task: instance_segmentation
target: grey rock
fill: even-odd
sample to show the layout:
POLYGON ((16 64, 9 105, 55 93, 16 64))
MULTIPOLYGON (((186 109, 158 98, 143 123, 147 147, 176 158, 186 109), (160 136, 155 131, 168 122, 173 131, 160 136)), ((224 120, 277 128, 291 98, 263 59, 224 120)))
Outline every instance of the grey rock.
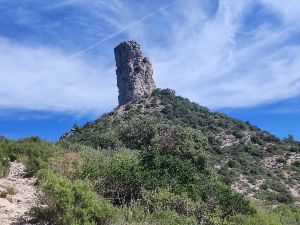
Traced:
POLYGON ((117 77, 117 84, 119 91, 119 105, 123 105, 129 102, 134 101, 151 94, 155 87, 155 83, 153 79, 153 74, 152 65, 148 58, 144 57, 142 52, 138 43, 134 41, 127 41, 119 44, 114 50, 117 69, 116 71, 117 77))

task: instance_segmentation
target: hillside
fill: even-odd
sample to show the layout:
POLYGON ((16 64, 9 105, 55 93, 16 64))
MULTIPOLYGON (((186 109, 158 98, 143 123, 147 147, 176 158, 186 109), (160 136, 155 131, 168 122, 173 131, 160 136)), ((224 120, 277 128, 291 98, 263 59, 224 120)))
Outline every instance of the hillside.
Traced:
POLYGON ((168 89, 164 90, 155 89, 152 96, 117 108, 112 112, 91 123, 87 124, 81 128, 77 127, 70 133, 66 134, 64 139, 96 148, 109 149, 113 151, 124 148, 134 149, 153 148, 157 147, 153 144, 159 126, 169 127, 159 134, 168 140, 162 140, 173 146, 174 150, 177 148, 176 144, 177 140, 175 126, 201 134, 205 143, 205 155, 210 161, 209 166, 215 169, 226 184, 230 185, 237 191, 254 198, 266 201, 270 204, 287 203, 295 201, 300 202, 300 173, 299 163, 300 155, 300 143, 294 140, 281 140, 275 136, 250 124, 239 121, 220 113, 211 112, 206 108, 181 97, 176 96, 174 91, 168 89))

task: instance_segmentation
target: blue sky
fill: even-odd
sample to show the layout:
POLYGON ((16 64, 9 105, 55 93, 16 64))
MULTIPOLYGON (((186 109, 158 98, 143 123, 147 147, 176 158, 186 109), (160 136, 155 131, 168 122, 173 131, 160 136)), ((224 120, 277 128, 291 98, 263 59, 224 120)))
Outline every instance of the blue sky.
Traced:
POLYGON ((121 41, 134 39, 140 43, 145 54, 152 62, 154 69, 154 77, 158 87, 175 89, 177 93, 213 110, 224 112, 239 119, 250 122, 283 138, 291 133, 300 140, 300 3, 296 0, 283 1, 279 0, 147 0, 54 0, 50 1, 34 0, 0 0, 0 133, 10 138, 18 138, 31 135, 38 135, 46 139, 55 140, 75 123, 83 124, 113 109, 117 104, 117 92, 113 48, 121 41))

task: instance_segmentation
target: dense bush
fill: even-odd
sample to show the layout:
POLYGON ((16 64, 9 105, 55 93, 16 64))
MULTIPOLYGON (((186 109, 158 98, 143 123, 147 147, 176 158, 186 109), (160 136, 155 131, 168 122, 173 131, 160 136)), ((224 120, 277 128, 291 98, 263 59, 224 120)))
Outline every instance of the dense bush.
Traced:
POLYGON ((197 162, 193 160, 196 152, 204 152, 205 146, 201 144, 204 139, 192 130, 185 130, 180 127, 169 127, 164 125, 160 127, 163 132, 165 127, 175 129, 176 134, 185 135, 187 142, 178 142, 169 149, 161 144, 164 136, 152 138, 149 143, 157 148, 145 148, 138 150, 120 149, 116 152, 112 153, 65 142, 57 144, 52 144, 36 139, 27 139, 14 142, 7 142, 3 150, 10 156, 23 160, 28 166, 36 171, 45 168, 49 168, 40 172, 39 181, 43 195, 44 202, 48 207, 35 209, 33 214, 38 221, 53 224, 139 224, 143 223, 162 224, 196 224, 202 221, 208 224, 221 225, 227 224, 236 225, 243 217, 243 222, 248 221, 251 225, 258 221, 263 221, 260 215, 252 216, 256 211, 243 196, 234 192, 220 181, 217 175, 208 168, 204 169, 197 166, 197 162), (184 154, 184 146, 195 151, 193 154, 184 154))
POLYGON ((110 164, 107 171, 107 176, 105 176, 105 196, 113 200, 116 204, 125 206, 123 205, 130 203, 138 198, 140 193, 140 189, 142 184, 141 168, 139 160, 139 154, 135 152, 126 152, 124 153, 119 153, 110 159, 110 164))
POLYGON ((175 211, 168 209, 156 210, 150 213, 145 211, 143 207, 141 207, 137 204, 138 205, 135 205, 130 208, 124 208, 123 213, 123 218, 115 223, 113 224, 116 225, 120 225, 118 224, 127 225, 138 225, 142 224, 161 225, 194 225, 198 224, 197 220, 195 217, 191 216, 180 215, 175 211))
POLYGON ((37 208, 33 210, 33 214, 40 222, 44 220, 49 223, 65 225, 76 224, 108 224, 115 220, 117 215, 118 209, 113 206, 104 200, 99 198, 96 194, 92 192, 90 186, 83 181, 76 181, 72 182, 66 178, 60 177, 49 171, 40 171, 39 177, 43 194, 42 198, 47 208, 37 208))
POLYGON ((290 194, 282 184, 278 182, 274 181, 268 181, 264 183, 261 188, 264 189, 264 190, 261 195, 265 198, 263 199, 273 202, 288 203, 292 203, 293 201, 293 200, 290 194), (271 189, 273 191, 268 191, 271 189))
POLYGON ((197 173, 197 168, 191 161, 187 160, 183 160, 175 156, 171 155, 162 154, 156 150, 150 150, 148 151, 143 151, 141 154, 141 164, 143 172, 143 178, 145 187, 149 189, 153 189, 156 187, 160 187, 171 188, 173 192, 181 193, 186 191, 191 188, 191 185, 194 180, 197 173))
MULTIPOLYGON (((85 154, 87 158, 81 170, 81 176, 85 177, 90 179, 98 193, 111 200, 115 205, 130 206, 144 197, 144 193, 157 193, 157 196, 163 196, 170 198, 184 196, 195 205, 197 201, 206 202, 214 200, 214 207, 219 207, 222 211, 221 215, 224 217, 232 216, 238 213, 247 214, 255 213, 254 212, 248 201, 244 199, 242 195, 236 194, 218 180, 217 176, 198 169, 196 165, 191 160, 183 159, 176 155, 168 154, 162 150, 149 149, 141 151, 123 151, 111 156, 100 154, 85 154), (169 195, 163 191, 161 193, 157 190, 168 190, 169 195)), ((147 203, 145 209, 153 211, 160 209, 147 203)), ((176 207, 170 206, 168 209, 177 211, 177 213, 182 213, 182 211, 178 211, 176 207)), ((166 199, 166 202, 175 202, 171 199, 166 199)))
POLYGON ((43 141, 37 137, 30 137, 32 138, 27 138, 16 141, 6 141, 2 146, 3 152, 11 161, 18 160, 22 161, 25 165, 28 171, 34 173, 43 168, 48 167, 48 158, 60 155, 62 152, 61 148, 54 144, 43 141))
POLYGON ((80 169, 84 162, 80 153, 73 152, 71 153, 66 153, 62 156, 49 158, 49 160, 48 161, 52 170, 59 175, 64 176, 65 176, 71 180, 75 180, 77 178, 78 174, 78 169, 80 169))
POLYGON ((154 137, 156 133, 156 121, 146 118, 139 118, 137 117, 120 124, 119 131, 119 139, 124 143, 126 147, 133 149, 140 149, 143 147, 147 148, 151 146, 151 141, 154 137))
POLYGON ((158 188, 151 191, 143 191, 142 194, 142 204, 145 208, 151 212, 155 212, 156 211, 169 209, 170 210, 176 211, 177 213, 189 216, 195 215, 197 212, 197 207, 198 209, 197 203, 187 196, 187 194, 183 193, 178 195, 173 193, 166 189, 162 189, 158 188))
POLYGON ((292 205, 283 205, 285 206, 280 206, 278 207, 274 210, 270 212, 264 210, 260 210, 258 214, 250 216, 244 216, 242 215, 236 216, 230 219, 232 225, 286 225, 296 225, 300 224, 300 209, 298 206, 292 205))

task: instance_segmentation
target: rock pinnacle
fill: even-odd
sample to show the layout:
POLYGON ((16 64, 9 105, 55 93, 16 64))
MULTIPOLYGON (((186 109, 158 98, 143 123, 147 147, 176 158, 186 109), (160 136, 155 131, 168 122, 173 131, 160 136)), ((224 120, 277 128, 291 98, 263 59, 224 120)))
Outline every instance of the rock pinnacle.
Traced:
POLYGON ((150 95, 155 88, 155 83, 153 79, 153 73, 152 66, 148 58, 144 57, 142 52, 138 43, 134 41, 127 41, 119 44, 114 50, 117 69, 116 71, 117 77, 117 84, 119 91, 119 95, 118 99, 119 101, 119 105, 123 105, 129 102, 137 100, 142 97, 150 95))

